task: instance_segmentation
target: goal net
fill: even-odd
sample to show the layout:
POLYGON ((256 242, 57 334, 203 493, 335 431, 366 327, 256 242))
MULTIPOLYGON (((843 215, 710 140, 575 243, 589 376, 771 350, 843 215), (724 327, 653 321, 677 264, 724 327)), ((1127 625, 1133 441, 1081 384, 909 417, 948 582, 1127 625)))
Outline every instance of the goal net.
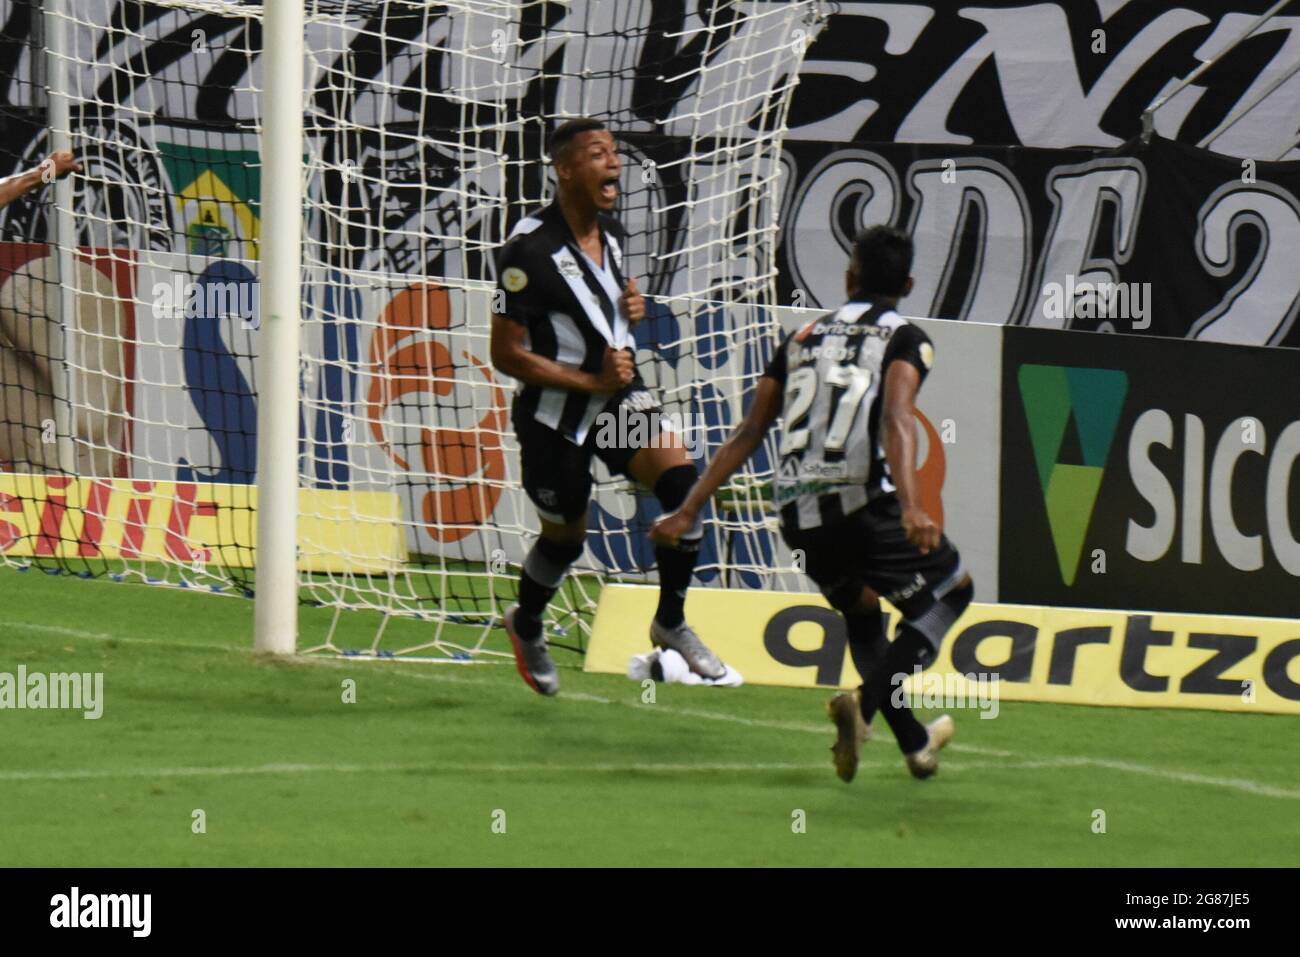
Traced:
MULTIPOLYGON (((648 298, 646 320, 637 326, 638 364, 702 464, 739 419, 776 341, 775 248, 786 112, 804 50, 823 22, 817 2, 503 0, 443 3, 310 0, 306 5, 302 164, 304 206, 299 379, 299 587, 303 602, 382 613, 369 654, 456 654, 480 652, 509 600, 538 525, 521 487, 508 407, 513 383, 492 371, 487 353, 496 251, 515 222, 551 199, 544 137, 564 117, 598 116, 613 130, 625 163, 618 214, 630 233, 625 266, 648 298), (431 623, 418 645, 385 639, 383 623, 400 614, 431 623)), ((74 149, 82 169, 0 208, 0 553, 5 563, 251 596, 254 587, 259 379, 261 199, 282 186, 261 176, 264 79, 262 7, 218 1, 10 0, 1 4, 0 81, 10 130, 0 171, 31 170, 54 148, 74 149)), ((645 534, 659 510, 652 496, 598 470, 586 552, 551 610, 551 626, 579 646, 601 582, 653 578, 654 554, 645 534)), ((765 497, 773 456, 765 448, 707 513, 700 581, 757 587, 786 576, 765 497)), ((340 651, 331 634, 313 646, 340 651)))

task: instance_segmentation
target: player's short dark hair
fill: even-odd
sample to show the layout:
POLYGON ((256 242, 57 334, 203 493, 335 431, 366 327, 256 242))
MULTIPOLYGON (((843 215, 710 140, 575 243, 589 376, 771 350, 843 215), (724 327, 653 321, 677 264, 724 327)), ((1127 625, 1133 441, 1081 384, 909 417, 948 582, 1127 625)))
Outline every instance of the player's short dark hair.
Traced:
POLYGON ((579 134, 591 131, 607 130, 603 121, 590 117, 582 117, 566 120, 552 131, 548 140, 547 151, 552 162, 557 162, 579 134))
POLYGON ((887 225, 875 225, 860 231, 854 239, 852 253, 858 278, 858 295, 898 296, 902 294, 910 274, 914 256, 913 240, 903 230, 887 225))

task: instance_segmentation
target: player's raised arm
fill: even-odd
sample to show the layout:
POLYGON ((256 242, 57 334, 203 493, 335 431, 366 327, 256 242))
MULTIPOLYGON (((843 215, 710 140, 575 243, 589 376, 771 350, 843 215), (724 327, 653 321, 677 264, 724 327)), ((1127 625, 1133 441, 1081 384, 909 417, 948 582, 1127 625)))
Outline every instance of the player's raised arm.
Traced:
POLYGON ((901 511, 901 521, 908 539, 924 554, 938 547, 942 530, 920 504, 916 467, 915 400, 921 381, 921 374, 917 367, 908 361, 892 361, 886 369, 884 398, 881 413, 882 441, 901 511))
POLYGON ((746 416, 719 450, 699 479, 695 482, 682 505, 673 512, 657 519, 650 533, 651 538, 656 544, 671 545, 693 527, 704 504, 753 454, 782 409, 784 384, 776 378, 766 375, 759 379, 755 396, 746 416))
POLYGON ((71 151, 63 150, 52 153, 33 169, 0 180, 0 207, 3 207, 44 184, 63 177, 69 172, 80 171, 81 167, 71 151))

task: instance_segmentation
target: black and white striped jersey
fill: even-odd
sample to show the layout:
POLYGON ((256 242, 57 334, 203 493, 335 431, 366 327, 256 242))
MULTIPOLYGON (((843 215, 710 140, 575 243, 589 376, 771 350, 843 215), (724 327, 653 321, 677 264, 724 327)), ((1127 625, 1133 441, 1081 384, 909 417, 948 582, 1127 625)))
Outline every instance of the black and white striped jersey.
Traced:
POLYGON ((875 498, 895 492, 883 448, 880 423, 885 371, 896 359, 912 363, 924 378, 933 361, 933 345, 925 333, 889 308, 869 302, 851 301, 836 311, 824 315, 786 337, 764 373, 784 385, 783 428, 775 486, 775 500, 786 529, 808 529, 835 524, 875 498))
MULTIPOLYGON (((635 349, 632 332, 618 305, 626 279, 622 270, 624 231, 616 218, 599 214, 604 250, 603 263, 597 264, 581 251, 556 201, 537 214, 519 220, 496 258, 498 289, 504 293, 504 316, 527 327, 526 347, 536 354, 591 373, 600 372, 606 347, 635 349)), ((515 393, 513 415, 531 418, 581 445, 609 396, 522 384, 515 393)))

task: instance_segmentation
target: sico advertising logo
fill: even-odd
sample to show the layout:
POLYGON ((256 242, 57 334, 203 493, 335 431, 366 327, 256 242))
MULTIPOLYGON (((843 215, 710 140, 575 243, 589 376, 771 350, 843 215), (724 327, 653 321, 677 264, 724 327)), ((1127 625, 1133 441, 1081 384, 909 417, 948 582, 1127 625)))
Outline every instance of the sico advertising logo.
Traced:
POLYGON ((1001 499, 1000 596, 1003 601, 1111 608, 1300 617, 1300 405, 1300 356, 1291 350, 1012 328, 1006 331, 1003 382, 1003 445, 1001 499))

